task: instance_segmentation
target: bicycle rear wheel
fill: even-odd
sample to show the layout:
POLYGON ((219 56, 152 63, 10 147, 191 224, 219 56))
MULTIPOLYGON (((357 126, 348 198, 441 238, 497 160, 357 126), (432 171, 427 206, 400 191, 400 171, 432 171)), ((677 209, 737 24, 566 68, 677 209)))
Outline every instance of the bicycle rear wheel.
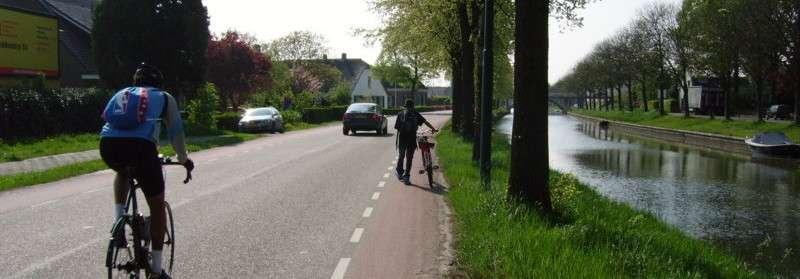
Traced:
POLYGON ((164 258, 166 261, 166 269, 168 274, 172 275, 172 271, 174 262, 175 242, 175 235, 173 219, 173 215, 170 204, 165 201, 165 207, 167 215, 167 221, 164 242, 164 247, 162 251, 165 253, 164 258))
POLYGON ((139 272, 139 267, 135 260, 133 232, 133 227, 128 216, 124 216, 117 221, 112 229, 112 237, 109 241, 106 258, 106 265, 109 279, 116 278, 138 278, 139 272), (114 235, 123 235, 122 239, 114 239, 114 235))
POLYGON ((429 186, 432 190, 434 188, 433 175, 433 166, 432 162, 431 155, 428 150, 428 152, 425 152, 424 158, 426 171, 429 184, 429 186))

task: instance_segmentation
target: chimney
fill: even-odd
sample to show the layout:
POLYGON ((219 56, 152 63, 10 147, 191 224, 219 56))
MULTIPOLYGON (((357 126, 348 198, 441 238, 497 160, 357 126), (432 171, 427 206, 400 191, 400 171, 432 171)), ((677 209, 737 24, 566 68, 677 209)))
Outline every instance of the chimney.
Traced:
POLYGON ((347 60, 347 54, 346 53, 342 53, 342 60, 347 60))

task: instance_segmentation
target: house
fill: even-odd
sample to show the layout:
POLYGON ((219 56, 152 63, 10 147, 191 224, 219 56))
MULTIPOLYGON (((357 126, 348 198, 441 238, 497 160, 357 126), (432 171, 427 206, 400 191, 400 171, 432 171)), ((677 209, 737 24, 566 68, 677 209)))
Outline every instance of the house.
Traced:
POLYGON ((452 100, 452 87, 424 87, 417 88, 415 94, 411 95, 411 90, 407 88, 387 88, 387 93, 390 107, 402 107, 406 99, 413 99, 416 106, 441 105, 447 105, 442 103, 436 103, 434 99, 441 98, 447 98, 452 100))
POLYGON ((352 89, 351 94, 353 103, 358 102, 367 102, 376 103, 384 107, 388 107, 388 101, 387 93, 380 79, 376 78, 374 74, 370 69, 370 65, 361 59, 348 58, 346 53, 343 53, 340 59, 329 59, 326 54, 322 60, 316 60, 314 61, 329 65, 336 68, 342 73, 342 79, 350 84, 352 89))
POLYGON ((687 95, 681 88, 680 93, 680 100, 681 108, 683 105, 683 98, 688 95, 688 99, 689 111, 698 114, 708 114, 712 112, 716 114, 721 114, 723 113, 725 97, 719 83, 719 79, 709 78, 693 78, 689 77, 690 82, 687 95))
POLYGON ((58 18, 58 70, 57 79, 62 87, 75 87, 94 86, 99 83, 99 76, 91 55, 91 40, 92 12, 97 0, 0 0, 0 9, 5 9, 25 12, 36 15, 40 15, 58 18))

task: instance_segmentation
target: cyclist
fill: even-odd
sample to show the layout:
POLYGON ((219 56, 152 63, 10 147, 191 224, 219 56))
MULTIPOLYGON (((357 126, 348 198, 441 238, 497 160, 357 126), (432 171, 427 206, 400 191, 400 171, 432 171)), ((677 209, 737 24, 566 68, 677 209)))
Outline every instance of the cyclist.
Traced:
MULTIPOLYGON (((175 99, 168 93, 160 89, 164 77, 158 69, 143 62, 137 68, 133 76, 133 86, 118 91, 107 104, 102 116, 106 122, 101 131, 100 152, 103 161, 117 173, 114 182, 115 207, 114 216, 116 222, 124 213, 124 204, 128 190, 129 175, 136 179, 145 195, 150 212, 151 224, 150 229, 152 257, 151 273, 159 278, 170 278, 162 268, 162 253, 166 224, 165 202, 164 191, 165 186, 161 163, 158 153, 157 146, 160 133, 160 121, 165 125, 172 145, 177 155, 177 160, 189 170, 194 169, 194 162, 188 158, 182 122, 175 99), (135 173, 127 173, 130 166, 135 173)), ((125 246, 124 234, 114 236, 117 245, 125 246)))
POLYGON ((406 185, 410 185, 410 174, 414 153, 417 147, 417 143, 416 139, 418 127, 424 124, 430 128, 435 134, 437 131, 422 115, 415 110, 413 100, 409 99, 405 103, 405 109, 398 114, 394 128, 398 131, 397 141, 397 145, 399 153, 396 169, 396 174, 399 180, 403 181, 406 185), (405 160, 405 169, 404 167, 405 160))

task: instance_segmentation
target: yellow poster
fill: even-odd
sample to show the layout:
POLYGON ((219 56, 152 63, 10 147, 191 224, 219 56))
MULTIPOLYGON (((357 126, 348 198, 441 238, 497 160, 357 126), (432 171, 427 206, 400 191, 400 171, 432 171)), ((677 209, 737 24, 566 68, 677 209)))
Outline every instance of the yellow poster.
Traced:
POLYGON ((58 76, 59 72, 58 39, 58 22, 56 18, 27 13, 0 7, 0 75, 25 75, 44 74, 51 77, 58 76))

